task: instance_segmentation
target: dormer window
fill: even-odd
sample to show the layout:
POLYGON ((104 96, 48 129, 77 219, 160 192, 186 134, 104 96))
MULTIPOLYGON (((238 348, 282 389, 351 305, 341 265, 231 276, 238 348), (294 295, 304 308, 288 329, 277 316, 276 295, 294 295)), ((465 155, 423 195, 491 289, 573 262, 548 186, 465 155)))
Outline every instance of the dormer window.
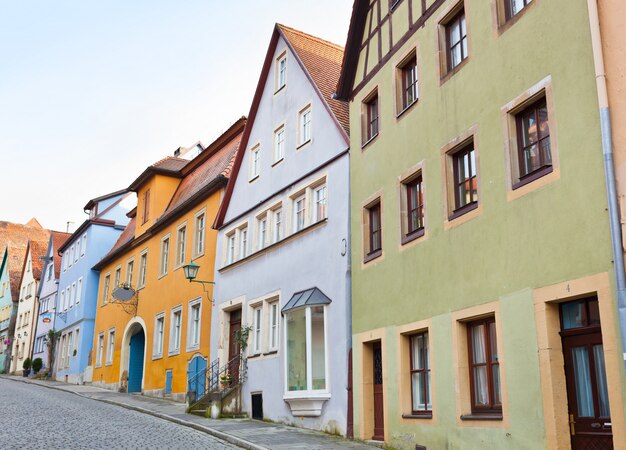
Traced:
POLYGON ((149 209, 150 193, 150 189, 148 189, 144 192, 143 196, 142 201, 143 214, 142 212, 142 224, 147 222, 149 218, 149 209))
POLYGON ((287 59, 287 55, 285 50, 277 59, 276 62, 276 91, 281 90, 286 84, 287 59))

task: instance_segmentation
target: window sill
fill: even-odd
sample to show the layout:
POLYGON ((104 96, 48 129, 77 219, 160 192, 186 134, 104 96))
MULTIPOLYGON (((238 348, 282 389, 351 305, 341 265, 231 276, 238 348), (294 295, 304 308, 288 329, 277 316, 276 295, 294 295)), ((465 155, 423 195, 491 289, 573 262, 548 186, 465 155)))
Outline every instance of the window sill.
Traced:
POLYGON ((286 83, 284 84, 275 91, 274 94, 275 95, 279 93, 285 89, 286 87, 286 83))
POLYGON ((397 113, 396 118, 398 120, 406 114, 409 110, 413 109, 414 106, 418 104, 419 100, 419 98, 418 98, 399 112, 397 113))
POLYGON ((545 166, 534 171, 520 178, 518 182, 512 185, 512 190, 515 190, 536 180, 548 174, 553 172, 553 166, 545 166))
POLYGON ((178 350, 174 350, 168 351, 168 356, 175 356, 180 355, 180 349, 176 349, 178 350))
POLYGON ((113 363, 112 362, 109 362, 105 363, 105 366, 112 366, 113 363))
POLYGON ((362 142, 361 150, 363 151, 367 147, 374 141, 375 141, 378 136, 379 136, 380 132, 378 132, 363 143, 362 142))
POLYGON ((163 358, 163 354, 159 354, 157 355, 152 355, 152 359, 153 361, 158 360, 163 358))
POLYGON ((278 353, 278 349, 272 349, 274 350, 270 350, 267 352, 263 353, 263 355, 273 355, 278 353))
POLYGON ((249 183, 251 183, 258 179, 259 177, 259 175, 255 175, 255 176, 250 178, 249 181, 249 183))
POLYGON ((494 414, 473 414, 461 415, 460 418, 462 420, 471 420, 492 421, 502 421, 504 417, 500 414, 492 413, 494 414))
POLYGON ((169 273, 167 272, 159 274, 158 279, 162 279, 164 277, 169 273))
POLYGON ((278 160, 274 161, 271 165, 271 167, 275 167, 276 166, 282 162, 284 161, 284 157, 283 157, 278 160))
POLYGON ((197 254, 192 255, 192 259, 194 259, 194 260, 204 256, 205 255, 205 251, 203 251, 197 254))
POLYGON ((186 352, 191 352, 198 351, 201 345, 197 344, 186 348, 186 352))
POLYGON ((331 393, 324 391, 320 392, 310 391, 289 391, 283 396, 283 400, 289 404, 293 416, 298 417, 319 417, 324 403, 331 398, 331 393))
POLYGON ((413 413, 409 414, 402 414, 402 418, 405 419, 432 419, 433 416, 431 411, 427 413, 423 413, 417 414, 413 413))
POLYGON ((424 236, 425 235, 425 231, 424 227, 417 229, 409 234, 403 235, 401 240, 401 244, 404 245, 417 239, 424 236))
POLYGON ((309 139, 308 140, 300 144, 296 147, 296 150, 299 150, 307 145, 311 143, 311 141, 313 140, 309 139))
POLYGON ((478 202, 476 201, 459 208, 453 211, 451 215, 449 216, 448 220, 451 221, 471 211, 476 209, 478 206, 478 202))
POLYGON ((253 359, 258 358, 263 355, 259 352, 251 354, 250 354, 246 357, 249 359, 253 359))
MULTIPOLYGON (((452 69, 448 70, 441 78, 440 82, 440 86, 442 85, 455 75, 458 72, 466 65, 470 58, 469 54, 465 59, 452 69)), ((446 63, 447 65, 447 60, 446 63)))
POLYGON ((365 263, 367 263, 381 256, 382 254, 382 249, 379 249, 366 255, 363 261, 365 263))

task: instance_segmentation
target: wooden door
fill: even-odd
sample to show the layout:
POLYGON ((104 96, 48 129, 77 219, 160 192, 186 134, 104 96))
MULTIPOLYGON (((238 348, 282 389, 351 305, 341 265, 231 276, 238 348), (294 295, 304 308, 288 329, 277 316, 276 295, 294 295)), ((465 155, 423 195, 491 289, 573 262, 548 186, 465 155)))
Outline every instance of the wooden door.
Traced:
MULTIPOLYGON (((572 450, 585 449, 604 450, 613 448, 612 432, 601 330, 599 324, 594 324, 582 317, 580 326, 562 329, 561 333, 563 346, 568 404, 568 410, 572 450)), ((593 309, 597 303, 595 299, 596 304, 583 305, 583 315, 593 314, 593 309)))
POLYGON ((228 370, 234 383, 238 379, 239 373, 239 359, 235 360, 236 357, 240 355, 240 346, 237 337, 238 333, 241 329, 241 308, 230 312, 229 341, 229 350, 228 359, 229 365, 228 370))
POLYGON ((374 413, 374 434, 372 437, 373 440, 377 440, 384 441, 384 417, 383 394, 383 375, 382 352, 381 343, 377 342, 372 345, 373 357, 373 379, 374 413))

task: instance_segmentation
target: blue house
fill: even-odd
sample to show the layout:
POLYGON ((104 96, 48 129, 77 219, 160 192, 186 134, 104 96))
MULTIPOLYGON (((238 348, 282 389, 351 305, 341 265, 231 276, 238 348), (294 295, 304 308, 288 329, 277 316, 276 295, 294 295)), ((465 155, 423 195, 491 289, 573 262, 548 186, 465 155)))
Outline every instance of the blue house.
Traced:
POLYGON ((51 363, 48 350, 48 337, 49 331, 54 329, 56 316, 55 311, 56 299, 59 282, 61 263, 61 257, 56 251, 71 237, 70 233, 51 231, 48 245, 44 260, 37 296, 39 300, 35 329, 35 338, 32 353, 32 359, 42 358, 43 364, 43 369, 49 370, 51 363))
POLYGON ((91 381, 91 373, 85 373, 93 343, 94 322, 96 313, 99 275, 91 269, 113 246, 129 220, 126 214, 129 210, 124 204, 129 195, 125 189, 90 200, 84 208, 89 217, 57 251, 62 257, 56 305, 55 327, 60 333, 56 347, 53 365, 53 372, 56 380, 76 384, 91 381))

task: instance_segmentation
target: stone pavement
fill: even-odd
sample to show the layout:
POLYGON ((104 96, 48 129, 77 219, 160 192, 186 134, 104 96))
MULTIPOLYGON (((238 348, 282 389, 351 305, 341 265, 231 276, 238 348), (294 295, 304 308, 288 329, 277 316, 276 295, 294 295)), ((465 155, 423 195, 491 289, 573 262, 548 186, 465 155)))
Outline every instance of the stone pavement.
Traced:
POLYGON ((84 397, 148 414, 209 434, 232 444, 252 450, 263 450, 267 449, 288 450, 304 449, 313 450, 338 450, 342 449, 361 450, 370 450, 378 448, 363 442, 349 440, 319 432, 278 424, 246 419, 222 419, 214 420, 186 414, 186 405, 168 400, 149 397, 137 394, 120 393, 88 385, 72 385, 54 381, 45 381, 0 374, 0 378, 8 379, 18 382, 33 384, 49 388, 69 392, 84 397))

